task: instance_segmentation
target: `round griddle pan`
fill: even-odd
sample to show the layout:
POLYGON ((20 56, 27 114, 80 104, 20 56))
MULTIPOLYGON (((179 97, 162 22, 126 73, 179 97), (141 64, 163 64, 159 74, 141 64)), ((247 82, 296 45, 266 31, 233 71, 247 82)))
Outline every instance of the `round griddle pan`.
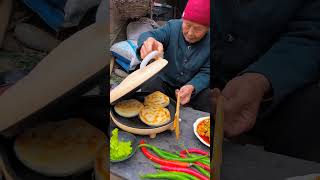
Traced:
MULTIPOLYGON (((135 134, 142 135, 150 135, 151 138, 154 138, 157 134, 172 128, 173 124, 173 121, 176 109, 176 103, 173 99, 169 97, 170 98, 170 102, 168 106, 166 107, 170 112, 170 114, 171 118, 169 122, 163 125, 159 126, 151 126, 147 125, 140 120, 138 116, 131 118, 126 118, 119 115, 115 112, 114 106, 111 107, 110 112, 110 116, 114 123, 119 127, 125 131, 135 134)), ((123 99, 122 100, 134 98, 142 102, 144 101, 144 97, 150 94, 150 92, 135 92, 137 93, 130 95, 132 96, 127 96, 123 99)))

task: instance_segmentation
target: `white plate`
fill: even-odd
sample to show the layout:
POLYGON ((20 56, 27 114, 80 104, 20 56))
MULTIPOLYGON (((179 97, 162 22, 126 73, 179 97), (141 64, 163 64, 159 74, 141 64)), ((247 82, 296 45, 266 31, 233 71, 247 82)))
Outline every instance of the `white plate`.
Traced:
POLYGON ((193 125, 194 133, 199 140, 204 144, 209 147, 210 147, 210 144, 204 141, 197 132, 197 127, 199 123, 206 119, 211 118, 208 116, 206 117, 204 117, 197 119, 193 125))

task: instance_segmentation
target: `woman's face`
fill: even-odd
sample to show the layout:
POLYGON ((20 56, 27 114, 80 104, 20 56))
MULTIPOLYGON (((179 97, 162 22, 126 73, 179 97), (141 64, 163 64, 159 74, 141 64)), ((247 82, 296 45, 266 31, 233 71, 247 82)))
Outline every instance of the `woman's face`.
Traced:
POLYGON ((187 20, 183 20, 182 29, 185 40, 190 43, 194 43, 199 41, 205 36, 209 29, 209 28, 203 25, 187 20))

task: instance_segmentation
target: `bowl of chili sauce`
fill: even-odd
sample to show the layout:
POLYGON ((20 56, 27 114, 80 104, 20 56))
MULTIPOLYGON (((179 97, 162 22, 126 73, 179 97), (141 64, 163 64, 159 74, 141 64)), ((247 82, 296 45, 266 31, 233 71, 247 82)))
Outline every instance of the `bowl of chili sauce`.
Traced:
POLYGON ((210 117, 208 116, 209 117, 204 117, 197 119, 193 125, 194 133, 199 140, 204 144, 209 147, 210 147, 210 130, 209 133, 208 132, 209 136, 209 137, 204 135, 205 132, 202 130, 207 129, 210 129, 210 126, 206 128, 203 128, 204 125, 205 127, 205 121, 209 120, 210 122, 210 117), (203 133, 202 133, 200 132, 203 131, 203 133))

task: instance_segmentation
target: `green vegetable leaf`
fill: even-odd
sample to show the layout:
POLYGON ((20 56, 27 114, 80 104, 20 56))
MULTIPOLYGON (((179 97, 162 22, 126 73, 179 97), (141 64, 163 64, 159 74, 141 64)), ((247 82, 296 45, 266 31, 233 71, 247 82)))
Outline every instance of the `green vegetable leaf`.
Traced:
POLYGON ((131 143, 130 141, 124 142, 126 141, 119 141, 118 136, 118 129, 116 128, 112 131, 112 135, 110 141, 110 159, 113 160, 119 160, 124 158, 131 154, 132 150, 131 143))

